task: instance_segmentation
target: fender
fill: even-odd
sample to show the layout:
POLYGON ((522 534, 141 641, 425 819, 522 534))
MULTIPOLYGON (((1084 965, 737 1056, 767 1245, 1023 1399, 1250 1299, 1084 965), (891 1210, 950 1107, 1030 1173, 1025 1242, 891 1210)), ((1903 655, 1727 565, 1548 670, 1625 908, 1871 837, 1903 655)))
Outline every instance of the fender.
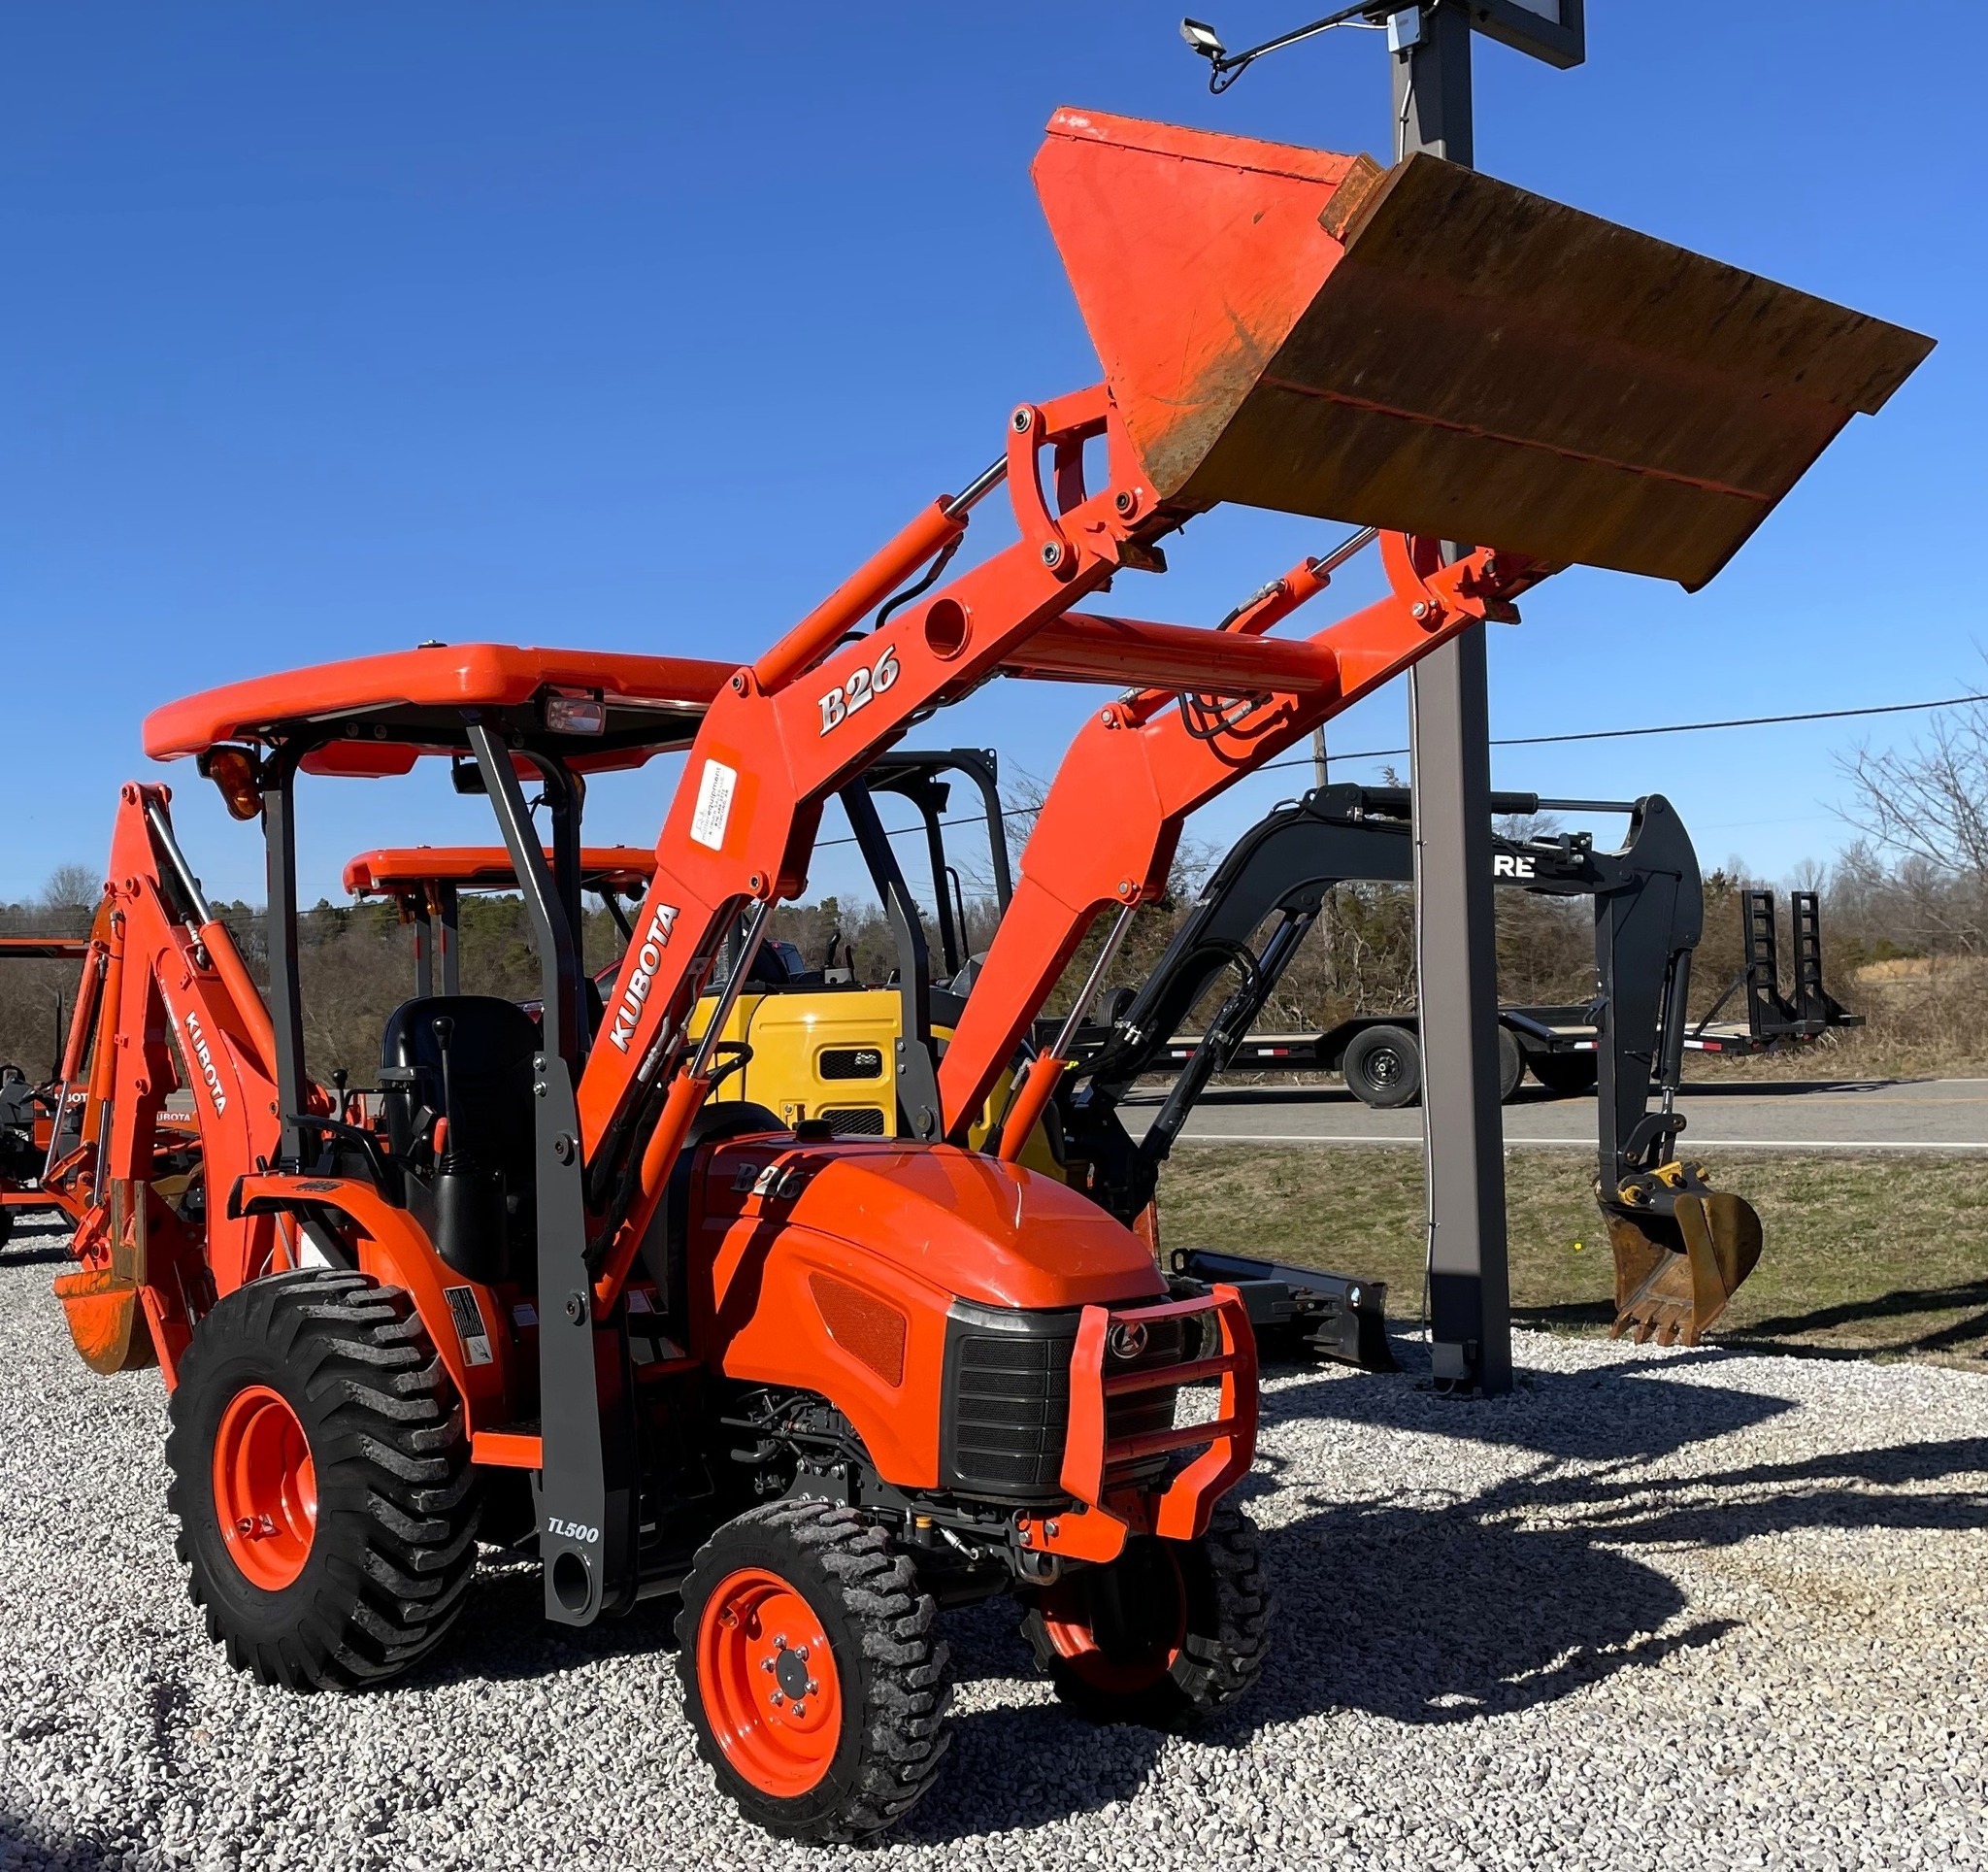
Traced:
POLYGON ((229 1199, 229 1208, 247 1216, 329 1210, 344 1219, 351 1231, 357 1268, 375 1279, 408 1292, 465 1406, 466 1427, 472 1432, 502 1422, 515 1354, 508 1307, 494 1290, 456 1275, 436 1258, 425 1234, 407 1211, 391 1206, 369 1182, 348 1178, 298 1178, 259 1173, 243 1179, 229 1199), (466 1288, 482 1326, 489 1356, 472 1361, 464 1342, 472 1336, 467 1320, 458 1320, 449 1292, 466 1288))

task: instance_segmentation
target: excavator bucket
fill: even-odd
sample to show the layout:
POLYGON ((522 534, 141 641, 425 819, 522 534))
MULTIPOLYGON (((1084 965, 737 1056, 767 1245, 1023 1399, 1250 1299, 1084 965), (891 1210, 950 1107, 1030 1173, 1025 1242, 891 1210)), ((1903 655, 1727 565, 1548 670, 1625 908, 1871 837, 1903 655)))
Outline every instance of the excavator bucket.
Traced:
POLYGON ((1731 1192, 1703 1189, 1676 1194, 1673 1218, 1637 1219, 1611 1210, 1606 1214, 1615 1260, 1617 1312, 1611 1337, 1633 1332, 1638 1343, 1697 1345, 1704 1331, 1722 1315, 1734 1292, 1753 1271, 1763 1248, 1762 1220, 1750 1204, 1731 1192))
POLYGON ((1874 414, 1933 348, 1931 340, 1420 152, 1395 164, 1069 109, 1056 112, 1033 169, 1040 196, 1119 413, 1156 495, 1193 507, 1230 501, 1522 552, 1550 564, 1585 563, 1703 585, 1718 571, 1855 413, 1874 414))

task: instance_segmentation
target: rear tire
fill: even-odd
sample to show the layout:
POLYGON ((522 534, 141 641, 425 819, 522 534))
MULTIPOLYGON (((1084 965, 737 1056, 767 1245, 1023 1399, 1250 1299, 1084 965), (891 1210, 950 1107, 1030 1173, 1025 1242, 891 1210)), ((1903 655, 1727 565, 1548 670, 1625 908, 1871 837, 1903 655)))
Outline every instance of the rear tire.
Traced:
POLYGON ((679 1675, 698 1751, 721 1788, 748 1820, 779 1836, 818 1843, 850 1843, 888 1827, 924 1794, 946 1748, 946 1648, 932 1637, 938 1612, 907 1556, 894 1551, 881 1531, 847 1506, 797 1499, 753 1510, 718 1527, 699 1553, 682 1586, 678 1624, 679 1675))
POLYGON ((1598 1055, 1593 1053, 1536 1053, 1527 1062, 1536 1080, 1548 1090, 1559 1096, 1572 1096, 1593 1091, 1598 1082, 1598 1055))
POLYGON ((1422 1086, 1422 1067, 1418 1041, 1411 1031, 1390 1023, 1364 1028, 1345 1048, 1341 1071, 1346 1085, 1366 1105, 1375 1109, 1396 1109, 1414 1102, 1422 1086))
POLYGON ((399 1674, 435 1648, 453 1621, 475 1564, 478 1498, 459 1399, 407 1294, 358 1274, 319 1267, 254 1280, 223 1298, 203 1320, 182 1363, 170 1409, 168 1506, 181 1524, 176 1551, 189 1568, 189 1594, 233 1666, 293 1690, 355 1688, 399 1674))
POLYGON ((1267 1656, 1273 1605, 1260 1563, 1256 1527, 1240 1509, 1224 1501, 1215 1510, 1202 1539, 1187 1543, 1135 1536, 1117 1561, 1076 1570, 1037 1595, 1020 1628, 1061 1701, 1092 1722, 1174 1727, 1207 1718, 1242 1693, 1257 1677, 1267 1656))

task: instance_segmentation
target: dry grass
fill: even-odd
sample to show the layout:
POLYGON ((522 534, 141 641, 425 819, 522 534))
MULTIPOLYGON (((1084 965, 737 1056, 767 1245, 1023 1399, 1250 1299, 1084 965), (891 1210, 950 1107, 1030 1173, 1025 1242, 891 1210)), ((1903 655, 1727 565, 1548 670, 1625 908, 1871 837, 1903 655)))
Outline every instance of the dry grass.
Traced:
MULTIPOLYGON (((1712 1165, 1720 1186, 1745 1195, 1762 1214, 1767 1244, 1761 1264, 1711 1335, 1721 1343, 1749 1349, 1927 1358, 1977 1366, 1988 1354, 1988 1167, 1980 1159, 1720 1154, 1712 1165)), ((1412 1321, 1421 1305, 1423 1199, 1420 1151, 1393 1147, 1257 1149, 1185 1144, 1176 1149, 1160 1190, 1163 1239, 1170 1248, 1203 1244, 1389 1281, 1393 1317, 1412 1321)), ((1612 1264, 1591 1193, 1592 1164, 1582 1152, 1515 1150, 1508 1153, 1508 1209, 1513 1315, 1521 1324, 1582 1332, 1605 1331, 1612 1313, 1612 1264)))

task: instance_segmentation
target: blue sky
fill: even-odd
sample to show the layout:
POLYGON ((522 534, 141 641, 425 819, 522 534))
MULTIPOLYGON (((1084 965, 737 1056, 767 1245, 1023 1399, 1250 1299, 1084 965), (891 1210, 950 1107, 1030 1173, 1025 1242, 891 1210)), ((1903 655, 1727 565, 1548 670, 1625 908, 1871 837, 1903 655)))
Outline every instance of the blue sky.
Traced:
MULTIPOLYGON (((56 862, 102 863, 118 782, 145 771, 138 724, 161 700, 240 677, 440 636, 750 658, 935 493, 958 485, 998 451, 1006 410, 1092 381, 1096 369, 1025 173, 1048 113, 1062 102, 1384 155, 1389 131, 1385 56, 1375 34, 1335 33, 1260 64, 1219 99, 1176 35, 1177 7, 1124 4, 708 8, 594 4, 13 7, 0 26, 0 198, 10 260, 0 306, 0 635, 8 691, 0 898, 32 895, 56 862)), ((1511 181, 1933 334, 1941 347, 1879 418, 1858 420, 1713 586, 1699 595, 1599 572, 1562 575, 1492 645, 1494 733, 1511 735, 1911 699, 1985 686, 1971 569, 1987 506, 1982 137, 1939 73, 1988 64, 1988 10, 1966 0, 1889 6, 1590 2, 1590 64, 1563 75, 1486 43, 1477 50, 1477 162, 1511 181)), ((1843 842, 1832 752, 1860 731, 1841 724, 1500 753, 1497 785, 1587 795, 1669 791, 1712 863, 1734 852, 1774 876, 1843 842)), ((305 884, 334 893, 340 861, 366 845, 484 835, 481 809, 425 782, 319 784, 306 801, 305 884)), ((1339 529, 1224 511, 1180 541, 1169 579, 1138 589, 1146 614, 1202 622, 1339 529)), ((1000 746, 1011 768, 1048 774, 1093 692, 994 684, 924 739, 1000 746)), ((214 890, 259 897, 259 852, 185 766, 175 770, 184 842, 214 890)), ((649 842, 663 808, 662 772, 597 787, 591 833, 649 842)), ((1301 20, 1287 0, 1202 0, 1232 46, 1301 20)), ((1406 707, 1397 687, 1334 725, 1340 749, 1398 746, 1406 707)), ((1207 813, 1194 835, 1222 843, 1293 786, 1266 775, 1207 813)))

